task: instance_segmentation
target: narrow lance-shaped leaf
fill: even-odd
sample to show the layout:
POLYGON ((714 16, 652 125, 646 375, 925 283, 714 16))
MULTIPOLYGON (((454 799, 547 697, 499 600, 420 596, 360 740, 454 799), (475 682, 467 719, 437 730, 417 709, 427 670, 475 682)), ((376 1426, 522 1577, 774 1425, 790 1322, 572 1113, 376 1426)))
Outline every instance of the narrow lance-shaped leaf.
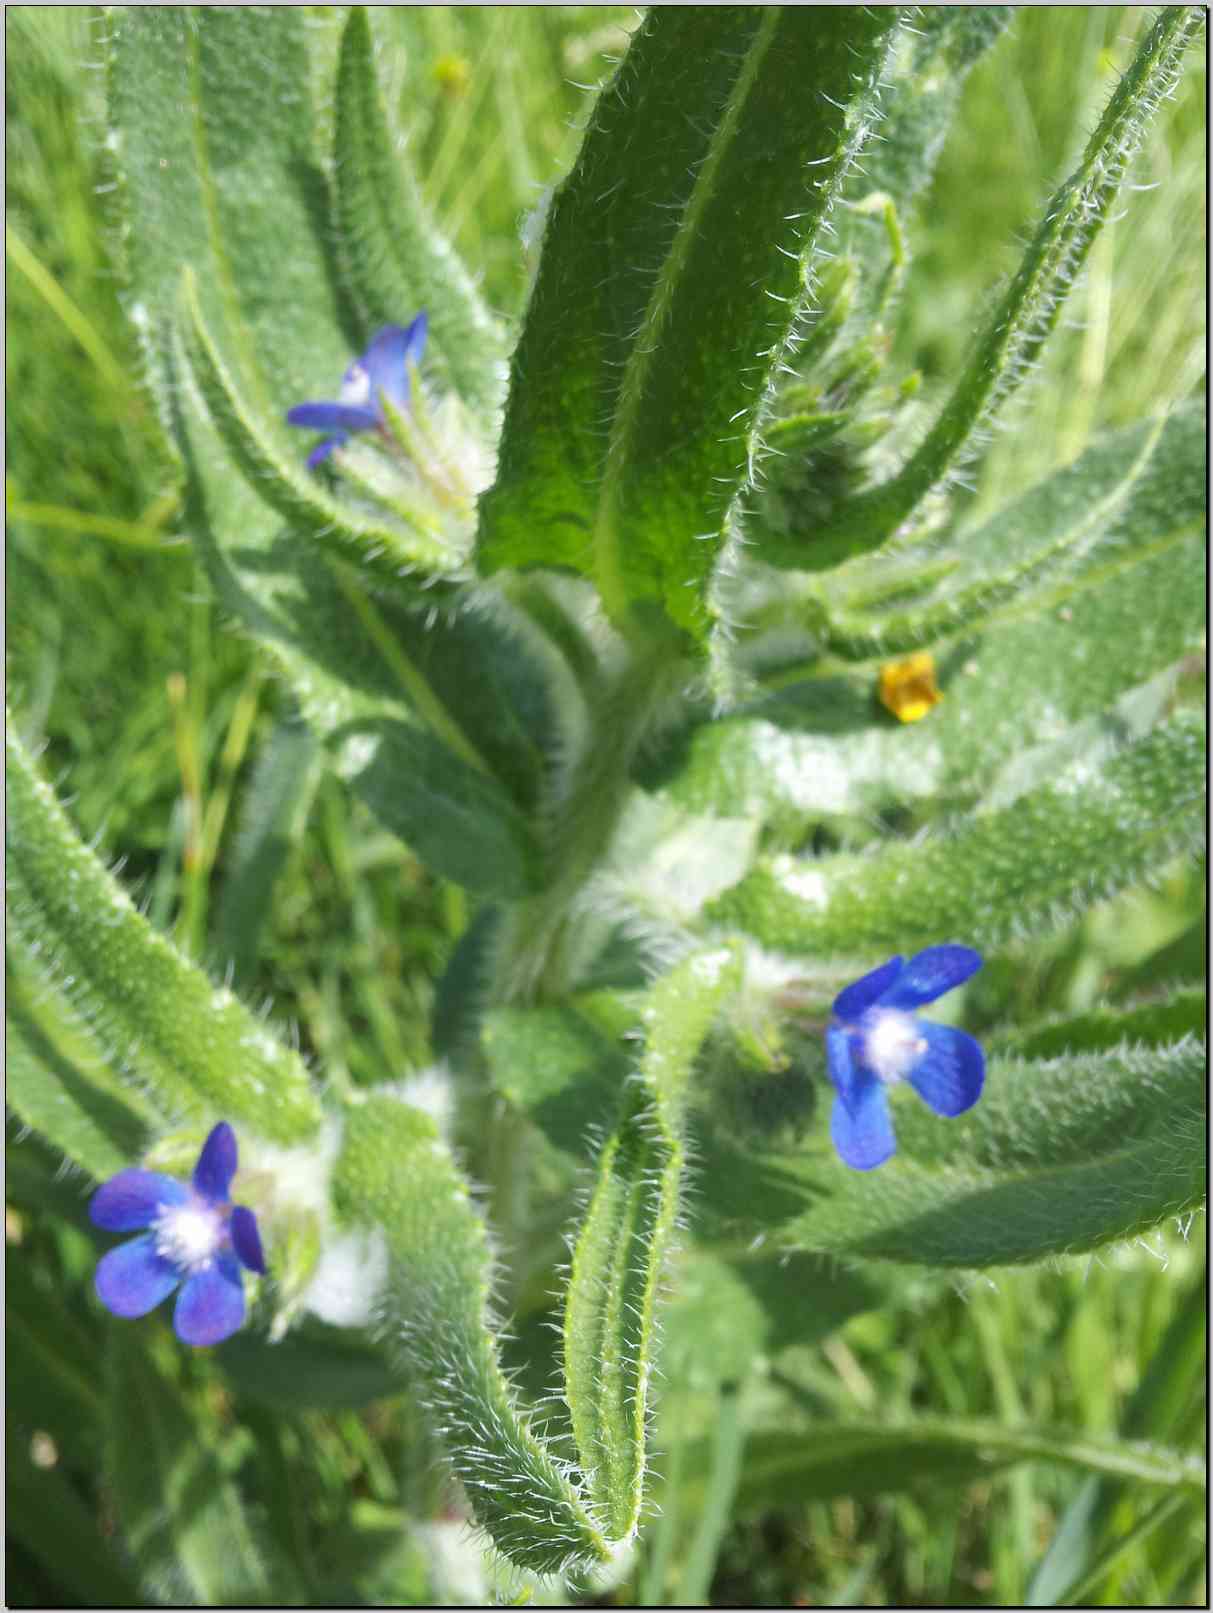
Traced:
POLYGON ((389 1277, 382 1310, 383 1331, 397 1350, 446 1445, 454 1470, 467 1492, 477 1520, 503 1554, 519 1566, 543 1573, 608 1562, 612 1549, 564 1465, 535 1432, 504 1377, 487 1317, 491 1258, 484 1227, 451 1156, 428 1117, 393 1100, 374 1098, 348 1111, 342 1151, 332 1184, 335 1210, 345 1224, 381 1228, 387 1241, 389 1277))
POLYGON ((355 6, 343 31, 337 81, 334 180, 345 266, 369 329, 386 324, 400 324, 421 308, 429 313, 429 349, 437 374, 475 410, 491 419, 499 408, 504 389, 504 346, 501 328, 485 308, 455 253, 436 231, 408 166, 399 135, 393 132, 377 79, 373 30, 366 7, 355 6))
POLYGON ((318 748, 314 736, 300 721, 280 720, 257 757, 241 810, 239 827, 217 903, 213 951, 222 968, 231 968, 234 981, 241 984, 256 964, 260 931, 270 912, 275 883, 293 846, 298 842, 318 778, 318 748))
MULTIPOLYGON (((770 1432, 751 1437, 738 1494, 739 1511, 745 1514, 771 1507, 841 1495, 870 1495, 915 1488, 928 1479, 965 1483, 1020 1461, 1047 1461, 1200 1495, 1205 1488, 1205 1470, 1198 1458, 1146 1444, 1053 1431, 1003 1427, 993 1422, 921 1417, 903 1426, 865 1423, 817 1424, 811 1434, 770 1432)), ((692 1459, 691 1472, 703 1470, 695 1461, 707 1453, 699 1450, 692 1459)))
POLYGON ((599 95, 575 167, 552 199, 540 264, 513 364, 497 484, 481 503, 480 561, 485 570, 532 565, 563 566, 589 574, 594 570, 590 542, 594 500, 605 457, 604 425, 615 413, 621 374, 660 264, 671 245, 680 214, 758 17, 754 8, 718 7, 696 9, 656 8, 645 18, 613 80, 599 95))
POLYGON ((1093 1009, 1085 1013, 1054 1018, 1037 1025, 1003 1033, 991 1045, 1022 1057, 1038 1059, 1114 1046, 1122 1042, 1158 1046, 1177 1041, 1189 1035, 1201 1035, 1207 1022, 1207 998, 1204 989, 1181 989, 1133 1007, 1118 1009, 1093 1009))
POLYGON ((1105 1051, 1037 1061, 991 1060, 981 1101, 962 1117, 943 1122, 906 1092, 893 1095, 897 1154, 876 1172, 853 1172, 835 1157, 825 1138, 799 1155, 760 1156, 743 1153, 724 1138, 709 1138, 703 1145, 705 1160, 721 1187, 708 1209, 739 1236, 762 1229, 770 1246, 931 1266, 978 1268, 1039 1260, 1132 1236, 1199 1205, 1206 1191, 1204 1044, 1188 1037, 1171 1046, 1142 1049, 1127 1042, 1105 1051))
POLYGON ((822 957, 864 957, 962 937, 978 947, 994 945, 1063 919, 1080 902, 1121 889, 1199 838, 1204 820, 1205 734, 1199 715, 1183 711, 1114 756, 1098 771, 1078 762, 1053 785, 1024 794, 1008 806, 971 816, 946 837, 886 846, 868 856, 842 855, 813 862, 787 857, 757 869, 707 910, 716 923, 737 925, 770 947, 822 957))
POLYGON ((259 412, 279 414, 296 402, 328 395, 362 338, 339 297, 326 224, 327 190, 315 144, 316 115, 310 92, 307 19, 301 10, 211 7, 108 12, 104 28, 112 135, 131 310, 167 422, 173 389, 170 330, 184 264, 196 273, 206 322, 231 346, 242 384, 254 390, 259 412))
POLYGON ((924 496, 953 470, 1001 403, 1017 389, 1055 325, 1063 302, 1109 212, 1128 165, 1155 110, 1175 84, 1185 50, 1204 26, 1204 9, 1194 7, 1164 6, 1144 39, 1131 66, 1118 83, 1077 168, 1051 200, 1022 263, 936 423, 896 477, 853 498, 820 533, 806 553, 805 564, 826 564, 842 545, 876 548, 912 513, 924 496))
POLYGON ((1203 406, 1192 404, 1166 418, 1105 435, 1074 464, 1052 476, 975 531, 960 534, 949 542, 956 566, 934 591, 895 611, 867 615, 851 610, 845 600, 835 609, 830 597, 857 582, 845 570, 796 599, 799 589, 789 589, 793 602, 774 609, 785 625, 802 607, 802 620, 829 654, 849 661, 897 655, 929 643, 975 633, 1000 620, 1034 610, 1066 607, 1082 589, 1103 585, 1123 567, 1134 566, 1203 529, 1206 485, 1206 432, 1203 406))
POLYGON ((52 980, 37 980, 37 961, 15 929, 9 937, 9 971, 6 975, 6 1102, 17 1117, 99 1181, 117 1172, 143 1151, 149 1135, 162 1120, 142 1098, 126 1091, 110 1070, 102 1052, 70 1012, 52 980))
POLYGON ((480 553, 484 565, 566 564, 592 574, 610 614, 626 627, 640 602, 658 603, 669 620, 702 638, 710 624, 708 590, 734 498, 749 479, 759 417, 800 308, 807 265, 845 169, 863 137, 895 10, 773 8, 654 9, 600 103, 576 168, 557 198, 515 367, 498 483, 484 502, 480 553))
POLYGON ((202 1118, 219 1114, 270 1139, 288 1143, 310 1136, 320 1124, 320 1108, 302 1064, 231 992, 215 986, 142 917, 93 852, 81 842, 48 785, 38 775, 10 720, 6 736, 8 793, 7 845, 11 924, 113 1059, 116 1069, 135 1090, 148 1090, 169 1113, 202 1118))
POLYGON ((693 1061, 724 998, 737 981, 737 958, 731 951, 720 949, 688 958, 655 987, 644 1012, 646 1047, 637 1079, 625 1091, 620 1122, 601 1154, 595 1188, 574 1249, 564 1320, 565 1392, 579 1454, 592 1500, 606 1518, 612 1539, 628 1539, 637 1527, 644 1493, 649 1378, 654 1366, 656 1290, 668 1254, 679 1206, 684 1159, 682 1114, 693 1061))
MULTIPOLYGON (((887 310, 886 277, 879 272, 889 254, 889 235, 881 211, 870 206, 873 197, 897 208, 903 223, 930 180, 970 69, 1001 35, 1015 11, 1010 5, 958 5, 918 8, 898 32, 884 77, 889 83, 882 96, 878 134, 855 163, 844 185, 837 225, 844 254, 858 258, 861 270, 849 324, 859 338, 877 310, 887 310)), ((905 244, 902 240, 902 263, 892 266, 898 274, 904 271, 905 244)))

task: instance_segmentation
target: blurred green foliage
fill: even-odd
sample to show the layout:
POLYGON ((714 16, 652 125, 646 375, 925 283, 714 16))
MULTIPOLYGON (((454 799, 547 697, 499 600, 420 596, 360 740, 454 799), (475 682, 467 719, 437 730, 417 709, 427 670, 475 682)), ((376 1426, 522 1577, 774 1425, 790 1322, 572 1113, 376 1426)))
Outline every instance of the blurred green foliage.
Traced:
MULTIPOLYGON (((9 680, 23 730, 71 801, 72 813, 159 924, 198 944, 232 865, 255 759, 290 709, 282 690, 254 675, 254 651, 211 602, 191 551, 176 541, 177 489, 153 425, 115 281, 103 216, 102 84, 82 9, 18 7, 6 11, 8 264, 7 453, 9 680), (213 810, 214 859, 192 895, 183 864, 192 826, 213 810), (249 742, 236 756, 231 737, 251 720, 249 742)), ((771 1366, 780 1394, 746 1407, 752 1426, 789 1427, 788 1395, 815 1418, 940 1412, 1198 1445, 1205 1422, 1203 1365, 1181 1355, 1163 1394, 1151 1377, 1204 1292, 1203 1238, 1184 1228, 1071 1263, 957 1285, 925 1282, 815 1343, 780 1347, 771 1366)), ((925 1479, 894 1495, 859 1494, 784 1506, 709 1530, 711 1485, 677 1487, 678 1462, 716 1427, 721 1397, 691 1374, 663 1402, 657 1434, 667 1481, 663 1516, 617 1598, 675 1602, 710 1582, 714 1603, 872 1605, 1022 1602, 1058 1524, 1089 1484, 1071 1469, 1035 1464, 949 1486, 925 1479)), ((383 22, 399 43, 382 64, 430 203, 499 312, 516 319, 534 266, 535 213, 574 153, 588 93, 626 42, 628 7, 394 7, 383 22)), ((104 1384, 115 1330, 92 1300, 83 1190, 34 1139, 10 1148, 6 1227, 10 1322, 10 1606, 133 1601, 140 1592, 108 1548, 119 1503, 98 1481, 104 1384)), ((385 1067, 404 1074, 428 1061, 433 983, 467 924, 465 897, 427 871, 332 779, 325 779, 287 856, 247 995, 269 1001, 335 1083, 369 1084, 385 1067)), ((916 253, 894 340, 898 358, 923 370, 927 391, 950 370, 1041 201, 1087 135, 1140 22, 1134 7, 1029 8, 967 83, 959 118, 911 233, 916 253)), ((433 1541, 404 1526, 414 1516, 461 1535, 407 1395, 344 1411, 280 1410, 220 1360, 165 1348, 167 1324, 146 1328, 157 1371, 178 1381, 228 1480, 238 1474, 266 1536, 295 1538, 293 1593, 306 1600, 413 1602, 460 1594, 433 1541)), ((1092 433, 1184 397, 1203 382, 1204 79, 1195 63, 1137 159, 1131 221, 1104 234, 1061 334, 1019 409, 1033 411, 1033 431, 995 445, 972 496, 983 512, 1079 453, 1092 433)), ((1142 983, 1203 973, 1203 869, 1188 869, 1095 909, 1073 930, 1030 949, 1020 969, 983 973, 969 996, 975 1025, 1025 1012, 1077 1013, 1142 983)), ((1200 1517, 1186 1505, 1107 1569, 1090 1590, 1093 1601, 1201 1604, 1207 1593, 1200 1517)), ((1108 1534, 1124 1535, 1150 1506, 1135 1493, 1103 1495, 1108 1534)))

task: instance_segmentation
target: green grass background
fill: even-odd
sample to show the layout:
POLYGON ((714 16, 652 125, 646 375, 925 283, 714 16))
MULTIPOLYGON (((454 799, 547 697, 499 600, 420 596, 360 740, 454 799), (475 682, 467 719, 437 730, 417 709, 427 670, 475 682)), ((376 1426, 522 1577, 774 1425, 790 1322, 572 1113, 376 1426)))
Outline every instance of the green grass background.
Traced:
MULTIPOLYGON (((115 860, 153 918, 203 957, 258 757, 285 702, 248 641, 215 607, 179 529, 176 490, 145 398, 106 240, 102 89, 83 9, 15 7, 6 12, 8 125, 6 490, 8 683, 17 723, 59 785, 82 832, 115 860)), ((839 1417, 931 1410, 1097 1432, 1117 1430, 1169 1324, 1205 1282, 1201 1226, 1049 1269, 1000 1273, 900 1311, 860 1316, 821 1347, 791 1351, 778 1365, 817 1409, 839 1417)), ((529 219, 574 152, 588 92, 626 40, 626 7, 400 9, 385 17, 389 80, 431 203, 500 310, 519 314, 534 250, 529 219)), ((1145 14, 1140 8, 1029 8, 971 80, 934 183, 909 227, 914 264, 895 340, 899 362, 922 369, 927 395, 942 387, 1050 187, 1075 159, 1145 14)), ((1079 453, 1092 432, 1164 406, 1201 383, 1204 354, 1204 82, 1196 62, 1138 159, 1120 219, 1104 233, 1042 370, 1015 411, 1032 429, 1001 432, 976 479, 974 499, 987 507, 1079 453)), ((425 1064, 431 988, 467 918, 461 893, 439 883, 327 778, 275 891, 250 996, 268 1004, 335 1080, 358 1084, 425 1064)), ((1081 1475, 1034 1464, 970 1484, 792 1508, 700 1537, 691 1517, 669 1526, 659 1573, 646 1558, 615 1595, 629 1601, 643 1584, 672 1600, 707 1566, 715 1602, 773 1604, 1019 1603, 1081 1475)), ((1123 896, 1033 955, 1025 978, 997 989, 1039 1009, 1080 1008, 1173 966, 1200 967, 1202 870, 1178 868, 1160 887, 1123 896)), ((341 1518, 349 1495, 390 1521, 420 1502, 414 1472, 420 1436, 405 1405, 384 1401, 364 1414, 301 1414, 253 1434, 295 1453, 299 1506, 316 1529, 341 1518)), ((99 1338, 80 1194, 56 1188, 36 1145, 22 1143, 9 1179, 8 1260, 86 1341, 99 1338)), ((1115 1560, 1089 1592, 1095 1602, 1202 1603, 1206 1594, 1203 1535, 1188 1512, 1115 1560)), ((20 1544, 10 1550, 9 1604, 76 1600, 43 1560, 20 1544)), ((1195 1444, 1204 1430, 1203 1373, 1196 1374, 1162 1423, 1135 1432, 1195 1444)), ((107 1502, 89 1444, 56 1460, 76 1496, 104 1528, 107 1502)), ((667 1447, 711 1405, 674 1387, 661 1433, 667 1447)), ((180 1369, 232 1421, 217 1369, 201 1358, 180 1369)), ((414 1567, 384 1568, 382 1600, 423 1599, 414 1567)), ((1117 1502, 1113 1532, 1125 1535, 1150 1504, 1128 1493, 1117 1502)), ((42 1429, 36 1386, 16 1409, 23 1439, 42 1429)))

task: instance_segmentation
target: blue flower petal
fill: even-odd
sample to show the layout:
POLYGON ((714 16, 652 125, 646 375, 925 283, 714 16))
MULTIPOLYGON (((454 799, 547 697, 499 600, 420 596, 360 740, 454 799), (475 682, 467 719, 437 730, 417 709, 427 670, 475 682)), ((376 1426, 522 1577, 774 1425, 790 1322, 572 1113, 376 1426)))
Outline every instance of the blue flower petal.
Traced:
POLYGON ((229 1226, 230 1237, 234 1250, 244 1266, 258 1274, 265 1274, 266 1268, 256 1217, 253 1211, 243 1206, 235 1206, 232 1211, 229 1226))
POLYGON ((97 1294, 103 1304, 115 1315, 125 1318, 141 1317, 151 1311, 177 1287, 182 1275, 176 1266, 156 1253, 153 1234, 145 1234, 110 1251, 98 1263, 94 1281, 97 1294))
POLYGON ((377 412, 372 408, 334 402, 306 402, 290 408, 286 417, 287 423, 301 428, 325 431, 334 430, 349 432, 358 432, 375 428, 379 424, 377 412))
POLYGON ((856 1020, 866 1009, 874 1004, 897 979, 905 965, 901 955, 896 955, 883 965, 867 974, 845 988, 836 998, 833 1004, 833 1012, 841 1020, 849 1022, 856 1020))
POLYGON ((840 1097, 853 1113, 859 1107, 864 1090, 878 1079, 855 1061, 854 1050, 849 1033, 841 1026, 831 1025, 826 1032, 827 1069, 840 1097))
POLYGON ((388 326, 376 334, 360 361, 370 380, 372 398, 377 402, 381 390, 397 408, 403 408, 409 402, 409 383, 408 366, 419 364, 426 340, 427 317, 421 312, 407 328, 388 326))
POLYGON ((228 1199, 232 1179, 236 1172, 238 1160, 236 1137, 228 1122, 220 1122, 211 1131, 204 1144, 193 1174, 193 1184, 199 1195, 212 1202, 223 1202, 228 1199))
POLYGON ((90 1202, 89 1214, 93 1224, 106 1230, 118 1232, 138 1230, 149 1226, 162 1206, 166 1204, 183 1204, 188 1198, 188 1191, 182 1183, 155 1172, 132 1168, 118 1172, 98 1189, 90 1202))
POLYGON ((882 1006, 905 1009, 912 1009, 933 1001, 963 983, 982 966, 982 956, 971 948, 956 944, 945 944, 925 949, 911 959, 900 976, 882 998, 882 1006))
POLYGON ((240 1268, 233 1256, 226 1254, 187 1279, 175 1306, 173 1324, 177 1336, 186 1344, 203 1347, 219 1343, 238 1330, 244 1320, 245 1304, 240 1268))
POLYGON ((336 449, 344 445, 348 440, 348 435, 344 432, 339 432, 318 444, 308 455, 306 463, 308 469, 314 469, 327 458, 336 449))
POLYGON ((911 1070, 908 1078, 915 1089, 933 1111, 942 1116, 953 1117, 970 1108, 980 1096, 984 1082, 985 1060, 982 1048, 974 1038, 955 1028, 919 1020, 918 1027, 929 1048, 911 1070))
POLYGON ((894 1152, 896 1147, 885 1087, 874 1079, 862 1091, 859 1102, 853 1110, 845 1104, 840 1096, 835 1099, 831 1117, 831 1138, 843 1162, 856 1170, 869 1170, 885 1162, 894 1152))

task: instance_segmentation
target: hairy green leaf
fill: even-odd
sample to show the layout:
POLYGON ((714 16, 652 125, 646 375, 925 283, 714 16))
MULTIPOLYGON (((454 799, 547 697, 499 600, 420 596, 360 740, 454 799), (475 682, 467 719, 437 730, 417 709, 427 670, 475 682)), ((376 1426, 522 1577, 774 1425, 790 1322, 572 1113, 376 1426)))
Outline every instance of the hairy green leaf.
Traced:
POLYGON ((541 1572, 608 1561, 612 1553, 600 1526, 587 1510, 566 1469, 535 1432, 502 1373, 494 1338, 488 1327, 490 1254, 485 1229, 451 1156, 428 1117, 393 1100, 377 1096, 349 1110, 333 1186, 334 1208, 346 1224, 383 1228, 391 1268, 383 1314, 387 1341, 394 1346, 443 1440, 477 1518, 501 1552, 517 1565, 541 1572))
POLYGON ((1074 464, 1054 474, 977 530, 954 537, 946 548, 954 567, 935 589, 890 613, 863 617, 847 609, 846 593, 879 576, 879 566, 845 568, 804 598, 805 618, 828 653, 850 661, 890 656, 976 632, 1031 611, 1072 608, 1076 593, 1105 585, 1126 567, 1135 567, 1204 530, 1207 434, 1203 405, 1184 406, 1169 417, 1105 435, 1074 464), (830 598, 841 595, 840 609, 831 608, 830 598))
POLYGON ((1207 998, 1204 990, 1186 989, 1122 1010, 1096 1009, 1083 1014, 1059 1018, 997 1037, 992 1046, 1024 1058, 1038 1059, 1055 1057, 1070 1052, 1087 1052, 1128 1042, 1156 1046, 1179 1040, 1188 1035, 1201 1035, 1207 1020, 1207 998))
POLYGON ((591 1497, 607 1519, 613 1539, 629 1539, 637 1528, 644 1491, 649 1379, 653 1367, 656 1297, 678 1211, 683 1168, 682 1111, 695 1057, 727 993, 737 985, 736 957, 720 950, 692 955, 656 985, 645 1007, 646 1045, 637 1080, 623 1092, 621 1119, 602 1152, 592 1196, 575 1245, 565 1305, 564 1334, 565 1392, 577 1447, 591 1497))
POLYGON ((807 266, 842 177, 866 130, 875 84, 897 16, 893 10, 719 7, 653 10, 616 77, 600 98, 577 165, 553 202, 541 266, 515 362, 498 482, 483 503, 480 555, 483 566, 565 565, 592 575, 611 616, 626 626, 641 602, 655 601, 670 620, 702 638, 711 619, 707 590, 726 537, 732 502, 749 478, 759 419, 770 384, 792 335, 807 266))
POLYGON ((761 866, 708 908, 715 923, 741 927, 766 945, 799 954, 861 957, 960 937, 978 947, 998 944, 1064 918, 1078 901, 1109 894, 1156 868, 1199 837, 1204 819, 1204 726, 1198 714, 1182 711, 1139 741, 1125 746, 1097 771, 1080 760, 1048 786, 1028 792, 1010 805, 963 819, 951 833, 910 844, 886 844, 869 855, 839 855, 814 862, 787 856, 761 866))
POLYGON ((310 1136, 320 1124, 320 1108, 302 1063, 230 991, 215 986, 138 913, 123 890, 77 835, 50 788, 38 775, 10 720, 6 736, 8 796, 7 842, 11 924, 133 1089, 150 1091, 170 1114, 202 1118, 219 1114, 275 1141, 290 1142, 310 1136))
POLYGON ((172 371, 168 332, 186 263, 197 277, 203 316, 235 355, 240 383, 250 389, 259 415, 279 415, 296 402, 329 396, 361 339, 341 295, 326 224, 328 187, 320 164, 307 44, 308 21, 302 12, 204 7, 185 10, 112 11, 107 18, 111 147, 117 168, 131 311, 166 420, 171 418, 172 371), (257 63, 257 88, 250 94, 249 63, 257 63))
POLYGON ((367 8, 355 6, 343 31, 337 85, 334 179, 344 264, 368 329, 388 323, 403 324, 422 308, 428 312, 430 349, 438 376, 490 421, 499 409, 504 387, 504 343, 500 327, 485 308, 457 257, 436 231, 403 155, 399 135, 393 132, 377 80, 373 31, 367 8))
POLYGON ((74 1023, 53 983, 36 984, 37 959, 26 956, 26 946, 16 934, 10 935, 10 972, 6 977, 6 1102, 22 1121, 100 1181, 115 1173, 141 1153, 157 1120, 146 1104, 128 1094, 108 1069, 103 1055, 80 1024, 74 1023))
POLYGON ((877 548, 905 521, 929 491, 952 471, 978 432, 1023 379, 1056 324, 1062 304, 1110 210, 1126 170, 1157 107, 1175 86, 1185 49, 1198 37, 1205 18, 1200 7, 1164 7, 1147 33, 1130 68, 1119 81, 1074 173, 1053 196, 1019 269, 993 315, 953 393, 925 438, 896 476, 851 500, 815 538, 804 564, 824 563, 858 540, 867 548, 877 548))
POLYGON ((1050 1060, 992 1060, 981 1101, 968 1114, 949 1121, 934 1116, 909 1091, 895 1095, 896 1157, 874 1173, 853 1172, 835 1158, 826 1139, 797 1155, 744 1154, 723 1136, 706 1134, 699 1148, 719 1187, 708 1209, 738 1233, 762 1226, 775 1246, 937 1266, 977 1267, 1032 1261, 1130 1236, 1199 1204, 1206 1188, 1204 1044, 1189 1038, 1167 1047, 1140 1049, 1130 1045, 1050 1060))
POLYGON ((494 1088, 538 1125, 555 1145, 577 1155, 586 1154, 595 1128, 602 1128, 613 1119, 630 1066, 626 1054, 573 1009, 555 1005, 540 1005, 529 1008, 502 1007, 491 1011, 484 1020, 481 1042, 494 1088))

